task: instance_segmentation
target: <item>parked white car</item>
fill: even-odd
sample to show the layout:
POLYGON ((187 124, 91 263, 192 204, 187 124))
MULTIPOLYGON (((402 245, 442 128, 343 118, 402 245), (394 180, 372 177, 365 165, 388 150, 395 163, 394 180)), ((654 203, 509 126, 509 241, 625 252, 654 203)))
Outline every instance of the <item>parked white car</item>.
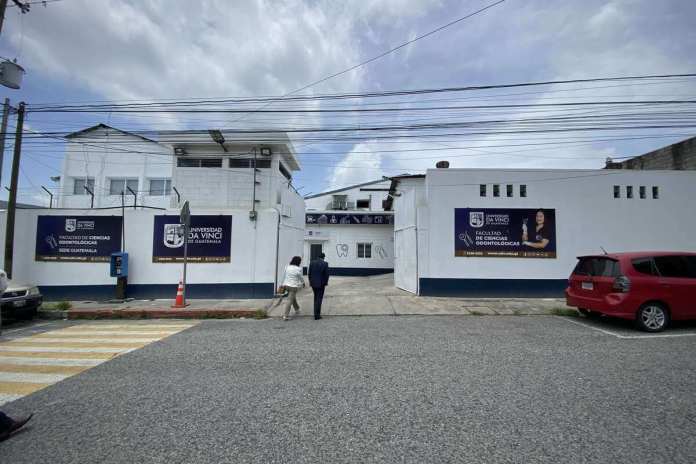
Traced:
POLYGON ((2 296, 0 300, 0 306, 3 319, 7 318, 28 320, 36 316, 38 308, 42 303, 43 298, 39 290, 36 286, 17 283, 7 279, 5 272, 0 269, 0 291, 2 291, 2 296))

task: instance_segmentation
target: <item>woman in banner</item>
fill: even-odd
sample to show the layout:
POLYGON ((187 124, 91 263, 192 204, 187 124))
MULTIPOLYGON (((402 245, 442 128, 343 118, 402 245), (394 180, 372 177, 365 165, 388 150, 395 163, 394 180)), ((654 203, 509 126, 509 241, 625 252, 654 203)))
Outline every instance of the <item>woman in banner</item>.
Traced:
POLYGON ((540 209, 536 212, 534 229, 529 233, 526 218, 524 221, 522 227, 522 244, 537 249, 546 249, 553 237, 553 225, 547 224, 544 211, 540 209))

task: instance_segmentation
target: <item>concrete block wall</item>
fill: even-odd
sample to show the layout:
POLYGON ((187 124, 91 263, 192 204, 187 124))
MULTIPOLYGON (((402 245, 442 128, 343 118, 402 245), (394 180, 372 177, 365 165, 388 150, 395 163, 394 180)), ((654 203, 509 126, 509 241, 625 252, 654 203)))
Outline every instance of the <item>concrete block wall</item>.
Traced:
POLYGON ((631 159, 617 163, 613 163, 617 168, 624 169, 649 170, 696 170, 696 136, 692 138, 673 144, 631 159))

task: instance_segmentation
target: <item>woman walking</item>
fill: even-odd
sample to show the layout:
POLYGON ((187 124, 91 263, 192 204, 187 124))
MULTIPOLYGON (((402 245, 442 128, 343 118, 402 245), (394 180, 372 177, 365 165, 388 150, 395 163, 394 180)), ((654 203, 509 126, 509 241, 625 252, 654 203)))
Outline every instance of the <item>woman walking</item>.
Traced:
POLYGON ((282 286, 288 291, 287 301, 285 306, 283 319, 287 322, 291 306, 295 308, 295 315, 300 314, 300 307, 297 301, 297 293, 305 284, 302 272, 300 256, 294 256, 291 260, 285 271, 285 278, 282 286))

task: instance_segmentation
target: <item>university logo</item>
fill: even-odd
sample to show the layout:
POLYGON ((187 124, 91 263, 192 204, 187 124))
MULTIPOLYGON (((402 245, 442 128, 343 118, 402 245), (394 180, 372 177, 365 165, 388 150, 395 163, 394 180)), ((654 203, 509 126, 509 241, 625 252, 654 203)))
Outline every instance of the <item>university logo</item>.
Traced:
POLYGON ((471 227, 478 228, 483 227, 485 221, 484 212, 470 212, 469 215, 469 223, 471 227))
POLYGON ((68 232, 74 232, 76 229, 77 224, 77 220, 75 219, 66 219, 65 222, 65 230, 68 232))
POLYGON ((164 228, 163 239, 164 245, 169 248, 177 248, 181 247, 184 243, 184 227, 179 224, 164 224, 164 228))

